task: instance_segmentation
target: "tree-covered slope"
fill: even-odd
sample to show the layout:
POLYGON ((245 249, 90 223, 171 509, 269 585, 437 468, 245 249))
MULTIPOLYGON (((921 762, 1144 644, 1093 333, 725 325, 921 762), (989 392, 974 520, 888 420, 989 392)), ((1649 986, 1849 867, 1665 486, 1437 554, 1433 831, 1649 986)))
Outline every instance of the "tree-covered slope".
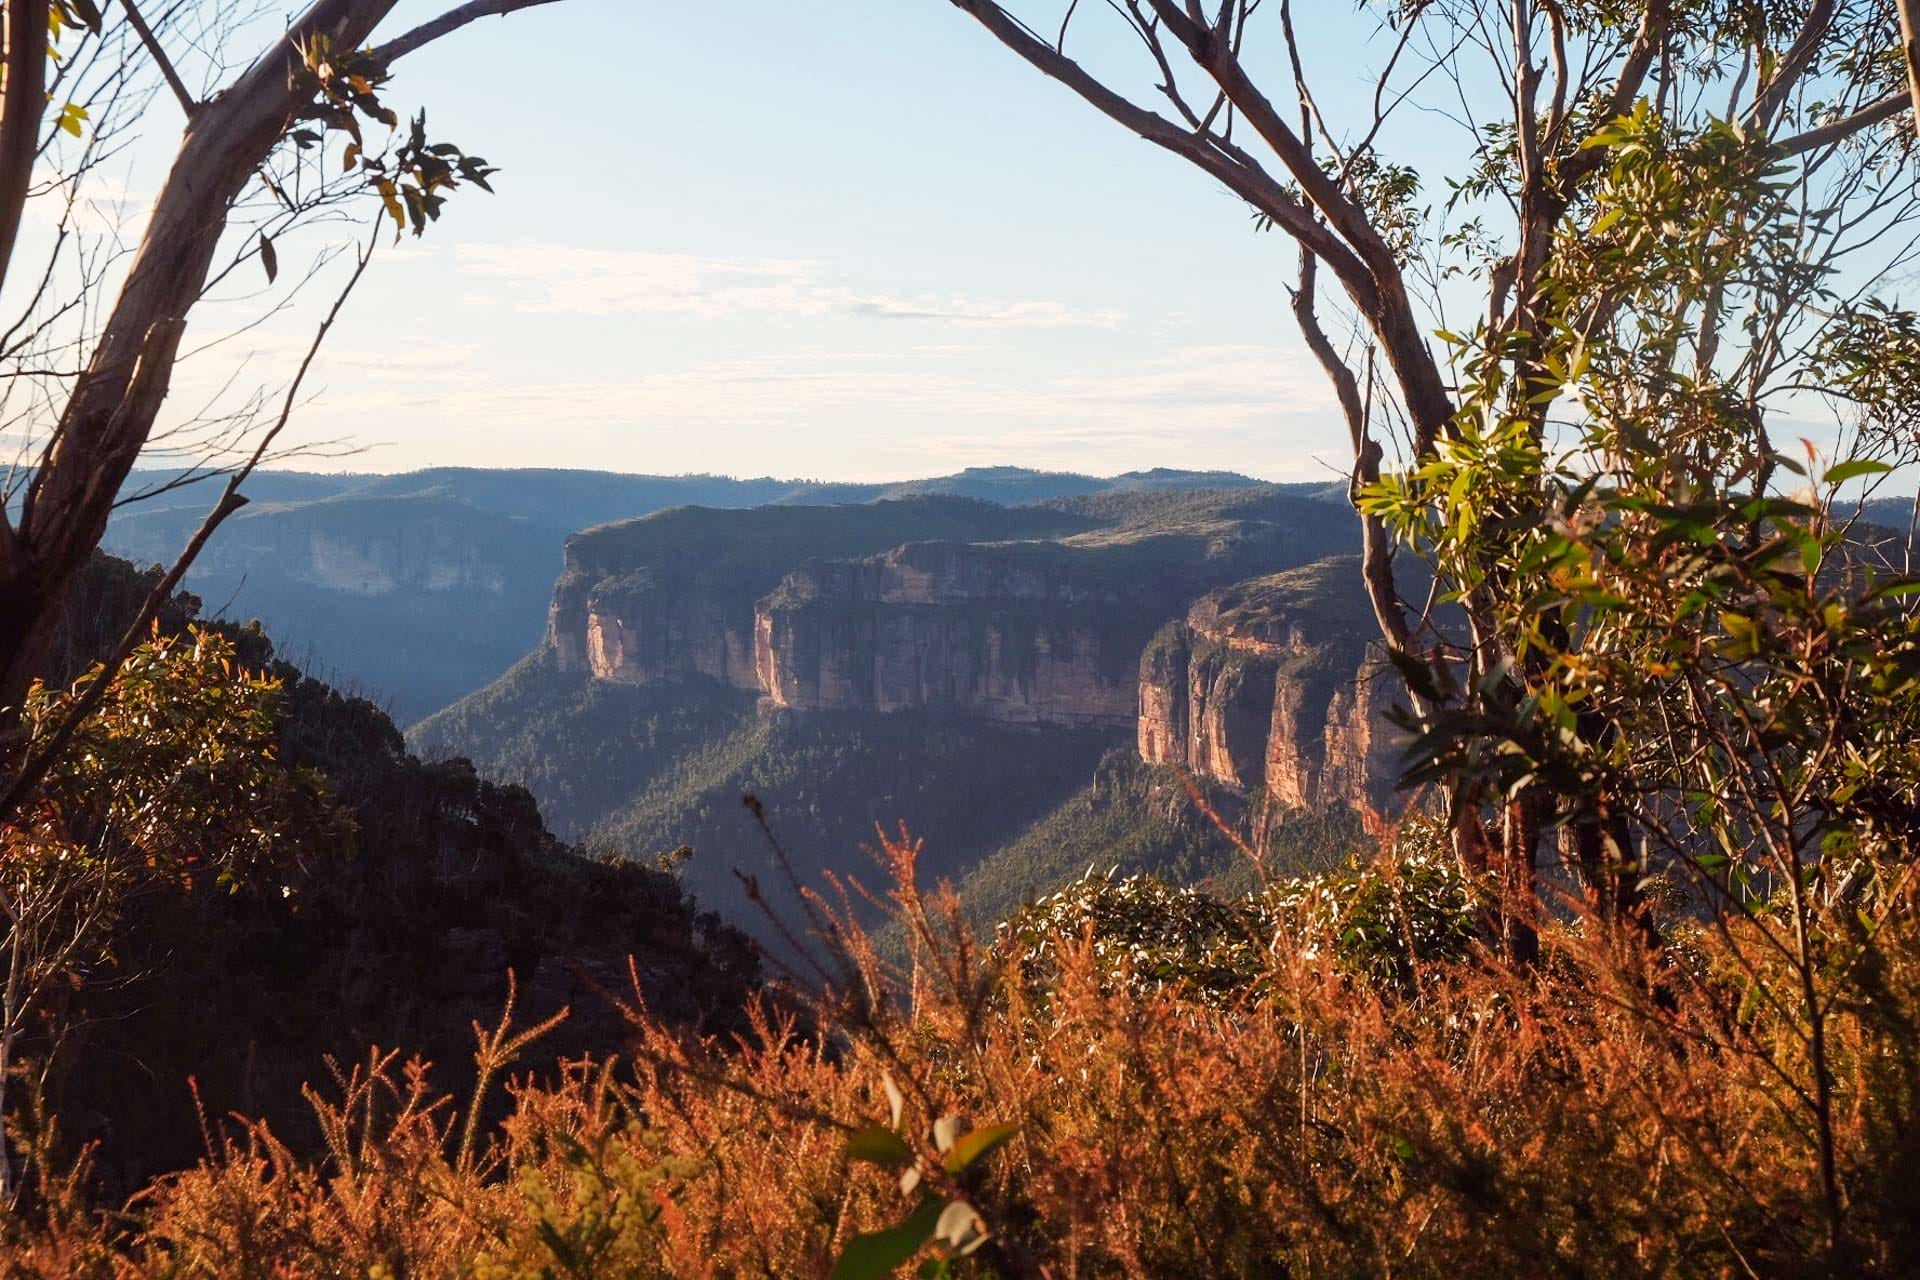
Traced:
MULTIPOLYGON (((453 1079, 472 1053, 471 1023, 495 1021, 517 974, 522 1017, 543 1018, 571 1006, 568 1023, 521 1065, 537 1069, 563 1053, 618 1051, 628 1030, 606 995, 630 990, 626 960, 632 956, 650 1008, 675 1022, 732 1028, 759 966, 744 937, 691 905, 674 879, 642 863, 601 859, 553 837, 527 789, 482 777, 464 761, 426 763, 408 753, 394 723, 374 704, 336 690, 277 657, 268 636, 256 629, 224 627, 236 650, 233 679, 257 672, 280 682, 278 743, 269 769, 290 771, 330 816, 315 829, 284 833, 298 853, 276 858, 268 875, 165 884, 118 904, 111 963, 60 995, 66 1039, 46 1088, 73 1141, 111 1132, 146 1163, 110 1176, 182 1167, 204 1149, 194 1096, 182 1082, 196 1080, 202 1117, 240 1108, 262 1112, 297 1144, 311 1136, 297 1086, 324 1074, 326 1054, 350 1060, 372 1043, 418 1052, 444 1064, 453 1079)), ((125 626, 156 574, 98 556, 68 608, 56 678, 77 676, 125 626)), ((161 616, 162 632, 180 632, 193 621, 198 601, 179 595, 161 616)))
POLYGON ((486 778, 523 785, 540 798, 544 814, 562 836, 579 840, 682 762, 756 723, 753 694, 702 681, 666 686, 639 686, 596 680, 584 672, 561 670, 551 649, 542 645, 495 682, 420 723, 409 735, 412 748, 426 758, 467 757, 486 778))
POLYGON ((689 845, 693 853, 679 874, 696 899, 758 932, 761 926, 735 873, 755 877, 770 900, 788 911, 795 907, 792 891, 760 827, 741 802, 746 794, 756 797, 804 885, 822 887, 822 872, 855 876, 872 886, 882 878, 871 855, 879 828, 896 835, 901 827, 927 842, 922 865, 929 876, 957 878, 1024 832, 1088 782, 1102 756, 1118 744, 1121 734, 1092 730, 1030 730, 998 728, 950 714, 914 710, 886 715, 759 716, 682 760, 599 825, 590 841, 595 847, 648 855, 689 845))
MULTIPOLYGON (((969 868, 957 883, 970 918, 988 930, 1028 903, 1087 873, 1149 874, 1182 884, 1210 884, 1227 893, 1253 888, 1261 874, 1248 854, 1192 802, 1185 784, 1173 770, 1146 765, 1130 747, 1103 755, 1089 781, 1003 847, 969 868)), ((1262 848, 1265 873, 1276 878, 1300 875, 1334 866, 1363 841, 1358 820, 1348 811, 1271 815, 1267 822, 1249 821, 1248 799, 1208 789, 1207 801, 1240 839, 1262 848)))

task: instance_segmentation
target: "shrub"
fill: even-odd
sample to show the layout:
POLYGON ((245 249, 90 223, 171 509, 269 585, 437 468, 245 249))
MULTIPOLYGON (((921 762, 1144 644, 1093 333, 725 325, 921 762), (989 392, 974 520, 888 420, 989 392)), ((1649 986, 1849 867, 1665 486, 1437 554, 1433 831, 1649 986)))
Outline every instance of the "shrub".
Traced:
POLYGON ((1322 947, 1345 970, 1382 984, 1409 984, 1423 965, 1464 959, 1474 941, 1482 910, 1481 895, 1460 871, 1433 824, 1420 820, 1400 834, 1392 857, 1378 862, 1351 861, 1344 870, 1274 882, 1264 890, 1228 900, 1150 875, 1087 874, 1030 905, 998 927, 999 946, 1022 953, 1031 972, 1052 976, 1058 972, 1058 949, 1082 945, 1111 981, 1123 978, 1143 993, 1174 984, 1192 995, 1220 997, 1249 991, 1269 972, 1268 949, 1277 946, 1322 947))
MULTIPOLYGON (((1537 967, 1437 946, 1410 990, 1397 969, 1342 961, 1339 922, 1411 902, 1405 872, 1354 872, 1320 901, 1347 905, 1283 913, 1250 984, 1111 980, 1134 963, 1095 937, 1169 904, 1198 930, 1255 912, 1136 881, 1086 883, 982 949, 951 894, 914 887, 915 847, 891 842, 896 907, 918 950, 896 986, 846 912, 814 903, 835 983, 812 1001, 813 1030, 765 1000, 739 1039, 698 1038, 626 1002, 635 1042, 626 1059, 576 1063, 547 1085, 513 1082, 503 1125, 462 1140, 484 1098, 437 1098, 424 1068, 378 1053, 310 1099, 330 1140, 323 1157, 302 1161, 261 1125, 243 1126, 195 1168, 154 1184, 116 1221, 60 1209, 5 1220, 8 1270, 24 1276, 621 1276, 883 1275, 889 1258, 917 1260, 922 1275, 1072 1276, 1901 1275, 1920 1240, 1920 946, 1911 884, 1822 916, 1842 1231, 1828 1235, 1817 1142, 1794 1086, 1808 1068, 1803 1024, 1777 994, 1798 972, 1758 928, 1736 921, 1698 933, 1699 968, 1674 964, 1624 932, 1548 922, 1537 967), (952 1159, 963 1134, 990 1151, 970 1164, 952 1159)), ((482 1038, 482 1054, 517 1047, 505 1028, 482 1038)), ((1449 889, 1433 900, 1456 919, 1464 901, 1449 889)))

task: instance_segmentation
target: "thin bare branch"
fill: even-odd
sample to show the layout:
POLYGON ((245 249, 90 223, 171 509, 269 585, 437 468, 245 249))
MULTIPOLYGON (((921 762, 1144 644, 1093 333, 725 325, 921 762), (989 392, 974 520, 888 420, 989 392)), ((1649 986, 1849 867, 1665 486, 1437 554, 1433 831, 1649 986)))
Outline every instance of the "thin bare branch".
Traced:
POLYGON ((200 105, 187 88, 155 33, 139 12, 134 0, 122 0, 122 4, 133 27, 150 54, 182 109, 190 119, 198 110, 200 105))
MULTIPOLYGON (((262 434, 250 458, 232 473, 219 498, 170 568, 154 586, 89 685, 75 701, 60 725, 24 758, 0 795, 0 817, 14 812, 48 774, 87 717, 94 712, 126 660, 148 632, 159 612, 218 528, 249 501, 239 491, 291 419, 301 387, 324 342, 369 264, 381 222, 375 219, 373 236, 357 258, 355 268, 318 328, 289 385, 277 420, 262 434)), ((155 358, 171 362, 183 325, 175 324, 173 333, 158 335, 153 342, 155 358)))

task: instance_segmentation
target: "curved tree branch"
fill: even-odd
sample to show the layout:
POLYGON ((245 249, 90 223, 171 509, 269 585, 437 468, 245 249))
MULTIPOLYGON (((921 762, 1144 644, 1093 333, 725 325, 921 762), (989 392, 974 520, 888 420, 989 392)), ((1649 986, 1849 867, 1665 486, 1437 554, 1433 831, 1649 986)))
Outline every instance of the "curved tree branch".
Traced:
POLYGON ((381 61, 389 63, 482 17, 507 15, 519 10, 556 2, 556 0, 471 0, 375 48, 372 54, 381 61))
POLYGON ((1888 95, 1844 117, 1787 138, 1776 144, 1781 153, 1788 156, 1801 154, 1830 145, 1879 124, 1893 119, 1913 105, 1913 100, 1906 91, 1888 95))
POLYGON ((1751 119, 1763 130, 1770 128, 1796 85, 1814 67, 1821 44, 1826 37, 1836 14, 1837 0, 1814 0, 1796 37, 1780 61, 1776 72, 1762 87, 1752 108, 1751 119))
MULTIPOLYGON (((1671 17, 1669 0, 1649 0, 1604 109, 1596 116, 1603 124, 1625 113, 1633 107, 1658 56, 1665 47, 1670 35, 1671 17)), ((1602 148, 1579 147, 1561 162, 1557 176, 1560 198, 1567 201, 1571 189, 1600 168, 1605 161, 1606 153, 1602 148)))
POLYGON ((1184 158, 1211 174, 1325 261, 1349 288, 1362 291, 1356 300, 1364 307, 1376 302, 1374 285, 1362 259, 1345 243, 1329 231, 1299 199, 1240 149, 1214 134, 1190 130, 1117 94, 1044 40, 1037 37, 992 0, 950 0, 955 6, 978 21, 996 38, 1040 72, 1068 87, 1085 101, 1138 136, 1184 158))
POLYGON ((1365 268, 1368 288, 1359 291, 1337 261, 1329 261, 1380 341, 1396 377, 1415 430, 1415 452, 1424 454, 1449 429, 1455 406, 1413 307, 1399 261, 1366 212, 1317 161, 1304 140, 1295 133, 1245 70, 1230 41, 1223 34, 1194 21, 1169 0, 1152 0, 1153 8, 1194 59, 1213 77, 1237 110, 1281 160, 1289 174, 1365 268))
POLYGON ((1415 428, 1415 447, 1423 453, 1448 429, 1454 405, 1412 307, 1398 262, 1365 213, 1316 161, 1304 140, 1295 134, 1243 70, 1229 37, 1168 0, 1150 0, 1154 13, 1285 165, 1288 177, 1305 193, 1311 207, 1239 148, 1209 131, 1186 129, 1116 93, 990 0, 950 0, 1024 60, 1142 138, 1192 161, 1252 204, 1333 271, 1381 343, 1403 391, 1415 428))

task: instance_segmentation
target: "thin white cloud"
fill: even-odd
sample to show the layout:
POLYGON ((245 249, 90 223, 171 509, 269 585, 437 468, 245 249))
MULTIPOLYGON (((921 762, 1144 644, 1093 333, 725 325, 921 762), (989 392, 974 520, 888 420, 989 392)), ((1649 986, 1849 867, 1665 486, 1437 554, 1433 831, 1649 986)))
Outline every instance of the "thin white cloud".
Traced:
POLYGON ((527 312, 582 315, 661 314, 710 319, 747 315, 806 318, 836 315, 981 328, 1112 327, 1125 317, 1112 309, 1078 309, 1057 301, 979 299, 963 294, 911 295, 854 288, 823 263, 808 259, 732 258, 622 250, 596 250, 522 241, 511 245, 461 245, 457 252, 462 273, 493 283, 504 292, 493 300, 527 312))
POLYGON ((1333 405, 1333 395, 1323 373, 1300 354, 1254 345, 1183 346, 1121 375, 1069 376, 1061 379, 1054 392, 1062 401, 1090 407, 1150 408, 1154 411, 1199 410, 1236 419, 1302 413, 1322 413, 1333 405))
POLYGON ((1286 457, 1285 471, 1318 475, 1310 452, 1339 442, 1331 394, 1306 356, 1269 347, 1179 349, 1135 371, 1118 375, 1013 376, 987 362, 967 368, 945 359, 903 364, 896 352, 790 351, 623 378, 519 383, 484 377, 457 387, 408 389, 388 386, 321 400, 316 413, 343 424, 377 414, 458 422, 464 430, 504 438, 539 436, 559 450, 575 439, 658 435, 706 440, 803 441, 830 429, 846 452, 913 446, 914 451, 962 462, 1018 460, 1033 465, 1084 465, 1089 454, 1146 458, 1181 466, 1200 456, 1286 457))
POLYGON ((400 378, 412 381, 465 379, 472 376, 481 363, 481 350, 477 344, 412 339, 388 349, 322 349, 319 365, 324 374, 353 372, 379 378, 400 378))
POLYGON ((75 190, 73 177, 43 164, 34 168, 32 192, 23 212, 28 225, 50 231, 65 222, 69 230, 87 236, 106 237, 127 245, 136 244, 143 234, 152 210, 153 193, 132 188, 120 176, 98 168, 86 174, 75 190))

